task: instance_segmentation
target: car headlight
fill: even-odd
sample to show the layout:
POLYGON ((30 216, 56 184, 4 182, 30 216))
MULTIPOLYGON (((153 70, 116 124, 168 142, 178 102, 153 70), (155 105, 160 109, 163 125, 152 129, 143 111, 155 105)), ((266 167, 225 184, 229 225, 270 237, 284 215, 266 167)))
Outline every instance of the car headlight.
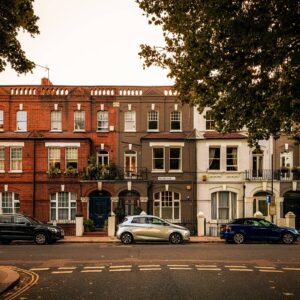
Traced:
POLYGON ((52 232, 57 233, 59 231, 55 228, 49 227, 48 229, 52 232))

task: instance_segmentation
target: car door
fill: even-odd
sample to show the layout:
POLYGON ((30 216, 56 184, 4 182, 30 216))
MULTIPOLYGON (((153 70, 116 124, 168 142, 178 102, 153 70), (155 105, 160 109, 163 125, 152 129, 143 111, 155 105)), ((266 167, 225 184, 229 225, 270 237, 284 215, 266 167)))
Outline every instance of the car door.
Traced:
POLYGON ((12 221, 13 219, 11 215, 1 215, 0 218, 0 238, 7 239, 9 239, 14 236, 13 223, 12 221))
POLYGON ((255 240, 257 237, 256 225, 257 225, 253 220, 249 219, 248 219, 246 220, 245 220, 243 225, 243 229, 245 233, 247 241, 248 240, 255 240))
POLYGON ((131 222, 130 225, 130 231, 133 235, 134 239, 140 239, 138 240, 148 239, 149 230, 150 224, 148 224, 148 221, 146 217, 134 217, 131 222))
POLYGON ((13 216, 13 221, 14 231, 15 237, 16 239, 29 240, 33 238, 33 231, 34 226, 28 219, 23 216, 18 215, 14 215, 16 216, 13 216))
POLYGON ((279 239, 281 234, 281 230, 274 224, 263 219, 258 221, 260 226, 258 226, 259 234, 259 239, 262 240, 275 240, 279 239))
POLYGON ((148 221, 149 225, 150 225, 148 234, 150 239, 157 240, 168 240, 169 236, 169 229, 170 225, 158 218, 154 217, 147 217, 148 221))

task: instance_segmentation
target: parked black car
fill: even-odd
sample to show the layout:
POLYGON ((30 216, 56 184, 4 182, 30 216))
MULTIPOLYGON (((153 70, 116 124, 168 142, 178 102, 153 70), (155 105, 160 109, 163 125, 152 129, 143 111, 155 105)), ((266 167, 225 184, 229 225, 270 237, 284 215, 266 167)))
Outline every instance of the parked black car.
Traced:
POLYGON ((286 244, 290 244, 296 241, 299 236, 298 230, 288 227, 280 227, 270 222, 263 219, 255 218, 240 218, 232 221, 232 222, 221 227, 220 235, 221 239, 225 239, 227 242, 234 241, 237 245, 249 240, 256 241, 261 241, 265 240, 277 242, 281 241, 286 244))
POLYGON ((60 239, 64 239, 64 232, 62 228, 55 226, 45 224, 31 217, 20 214, 2 214, 0 217, 0 239, 3 244, 8 244, 14 240, 33 240, 37 244, 41 245, 47 243, 51 244, 55 242, 60 239))

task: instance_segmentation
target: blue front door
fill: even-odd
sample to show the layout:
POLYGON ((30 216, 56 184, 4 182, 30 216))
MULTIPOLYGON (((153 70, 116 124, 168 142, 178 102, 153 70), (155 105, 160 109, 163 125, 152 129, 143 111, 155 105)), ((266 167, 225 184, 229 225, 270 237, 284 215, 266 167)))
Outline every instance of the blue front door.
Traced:
POLYGON ((89 214, 89 218, 93 220, 96 227, 97 228, 104 228, 107 223, 108 218, 111 208, 111 202, 110 195, 108 192, 102 191, 96 191, 98 192, 93 192, 90 196, 89 214))

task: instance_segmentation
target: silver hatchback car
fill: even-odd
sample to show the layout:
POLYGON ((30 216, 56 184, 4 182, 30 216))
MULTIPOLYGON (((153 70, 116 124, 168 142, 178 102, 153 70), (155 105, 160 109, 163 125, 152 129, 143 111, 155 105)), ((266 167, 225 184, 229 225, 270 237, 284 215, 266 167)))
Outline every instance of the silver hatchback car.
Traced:
POLYGON ((123 244, 129 244, 136 240, 161 241, 168 241, 173 244, 178 244, 184 241, 188 241, 190 238, 190 231, 186 228, 182 226, 176 225, 155 216, 149 215, 135 215, 133 216, 127 216, 123 222, 118 226, 117 234, 117 238, 121 240, 123 244))

